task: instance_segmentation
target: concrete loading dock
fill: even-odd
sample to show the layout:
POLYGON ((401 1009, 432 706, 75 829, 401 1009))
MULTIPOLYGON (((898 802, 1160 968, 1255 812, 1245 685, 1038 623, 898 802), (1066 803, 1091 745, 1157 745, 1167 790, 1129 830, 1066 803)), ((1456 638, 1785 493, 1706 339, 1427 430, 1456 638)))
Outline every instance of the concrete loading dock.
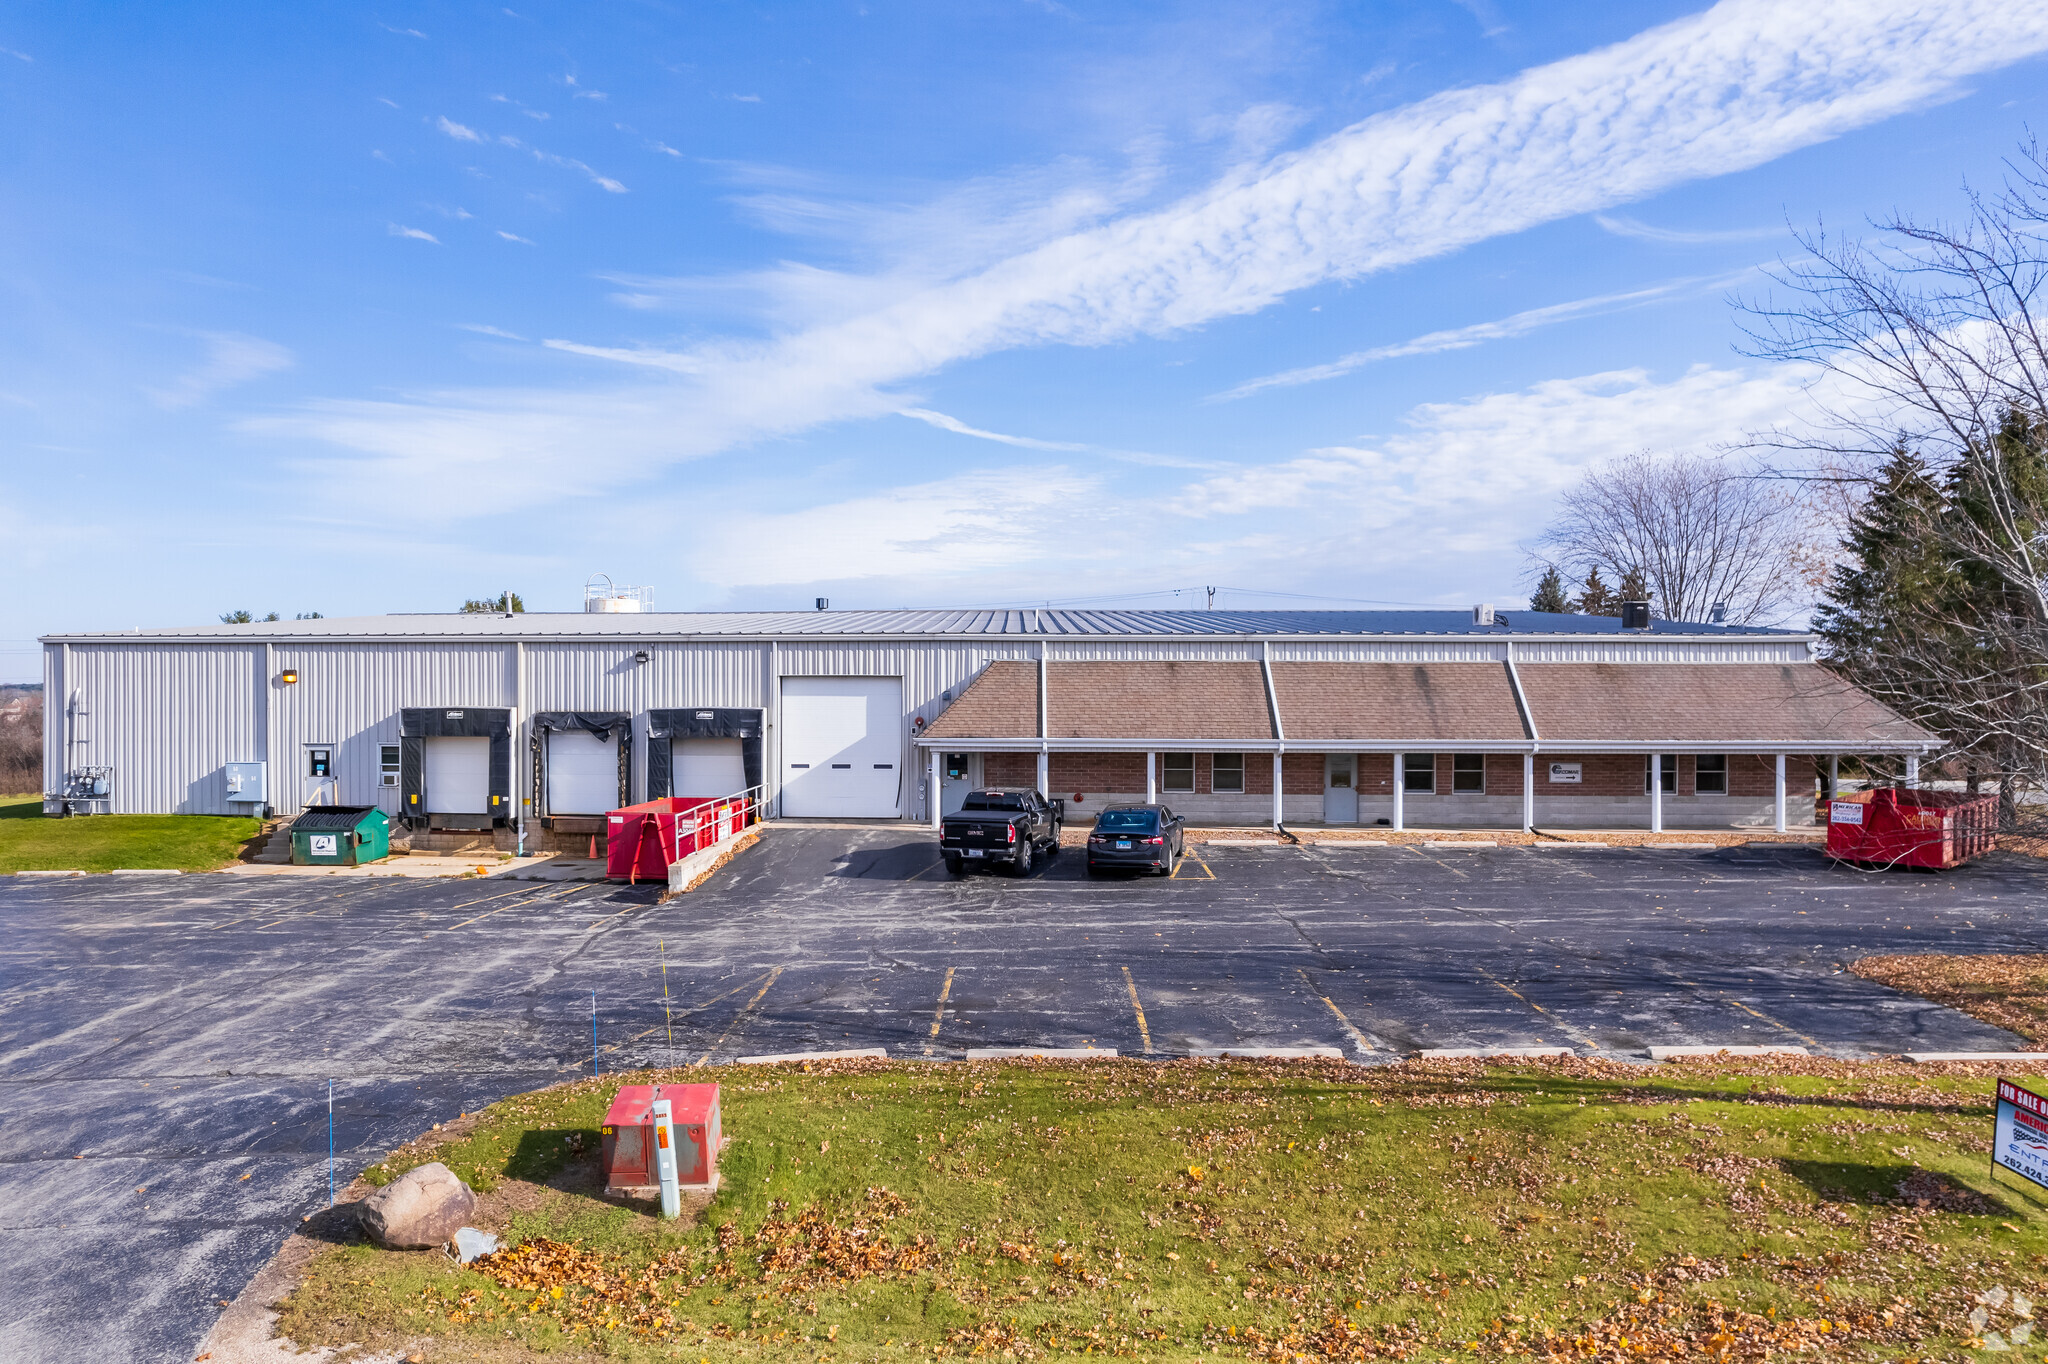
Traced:
POLYGON ((1532 823, 1717 827, 1801 824, 1830 755, 1887 755, 1910 766, 1939 744, 1819 668, 1809 635, 1661 621, 1636 631, 1609 617, 1448 611, 1142 612, 1052 610, 393 616, 47 637, 46 792, 87 770, 106 771, 110 812, 252 813, 228 788, 229 765, 264 764, 267 804, 285 815, 313 800, 375 804, 424 835, 438 829, 511 847, 585 849, 592 831, 565 828, 606 786, 603 732, 615 744, 621 803, 758 786, 768 811, 783 818, 931 821, 945 795, 978 783, 1033 784, 1085 819, 1106 798, 1162 797, 1200 822, 1516 827, 1532 823))

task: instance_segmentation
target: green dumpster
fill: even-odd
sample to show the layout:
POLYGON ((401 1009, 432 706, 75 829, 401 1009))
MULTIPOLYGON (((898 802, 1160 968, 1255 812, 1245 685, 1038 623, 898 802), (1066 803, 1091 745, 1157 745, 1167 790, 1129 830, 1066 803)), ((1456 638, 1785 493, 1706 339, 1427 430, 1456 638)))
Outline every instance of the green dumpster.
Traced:
POLYGON ((376 807, 322 805, 307 810, 291 824, 292 863, 296 865, 352 866, 378 861, 389 856, 389 824, 386 814, 376 807))

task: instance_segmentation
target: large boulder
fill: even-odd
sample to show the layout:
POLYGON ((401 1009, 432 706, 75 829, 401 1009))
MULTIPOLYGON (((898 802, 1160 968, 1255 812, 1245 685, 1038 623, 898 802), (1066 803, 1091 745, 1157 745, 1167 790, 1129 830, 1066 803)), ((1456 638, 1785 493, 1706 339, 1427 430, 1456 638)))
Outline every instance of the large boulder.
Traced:
POLYGON ((472 1217, 476 1202, 474 1192, 444 1165, 436 1162, 413 1169, 363 1200, 358 1206, 359 1221, 369 1236, 381 1245, 396 1249, 420 1249, 445 1245, 472 1217))

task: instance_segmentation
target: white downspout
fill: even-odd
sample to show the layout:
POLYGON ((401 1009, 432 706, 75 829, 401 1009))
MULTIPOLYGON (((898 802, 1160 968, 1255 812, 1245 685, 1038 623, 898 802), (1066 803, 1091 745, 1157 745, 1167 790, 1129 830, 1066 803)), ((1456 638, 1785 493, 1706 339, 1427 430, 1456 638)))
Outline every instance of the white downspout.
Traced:
POLYGON ((1039 745, 1037 760, 1037 789, 1042 798, 1049 799, 1049 696, 1048 645, 1042 633, 1038 645, 1039 679, 1038 731, 1039 745))
POLYGON ((1523 760, 1522 828, 1525 833, 1533 832, 1534 822, 1534 765, 1535 753, 1526 751, 1522 756, 1523 760))
POLYGON ((1271 644, 1269 640, 1261 640, 1261 667, 1269 708, 1270 719, 1277 746, 1273 754, 1272 779, 1272 826, 1276 831, 1283 827, 1284 820, 1284 760, 1285 740, 1284 723, 1277 702, 1277 692, 1270 664, 1271 644))

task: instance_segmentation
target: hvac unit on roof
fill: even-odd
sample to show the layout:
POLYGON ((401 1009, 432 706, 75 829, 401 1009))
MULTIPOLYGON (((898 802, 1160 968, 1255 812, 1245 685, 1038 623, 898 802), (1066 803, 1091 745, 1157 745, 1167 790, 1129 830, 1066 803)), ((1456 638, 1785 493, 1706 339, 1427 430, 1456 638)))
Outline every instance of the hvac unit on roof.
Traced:
POLYGON ((607 574, 596 573, 586 583, 584 593, 584 610, 589 613, 643 613, 652 611, 652 588, 614 585, 607 574))

